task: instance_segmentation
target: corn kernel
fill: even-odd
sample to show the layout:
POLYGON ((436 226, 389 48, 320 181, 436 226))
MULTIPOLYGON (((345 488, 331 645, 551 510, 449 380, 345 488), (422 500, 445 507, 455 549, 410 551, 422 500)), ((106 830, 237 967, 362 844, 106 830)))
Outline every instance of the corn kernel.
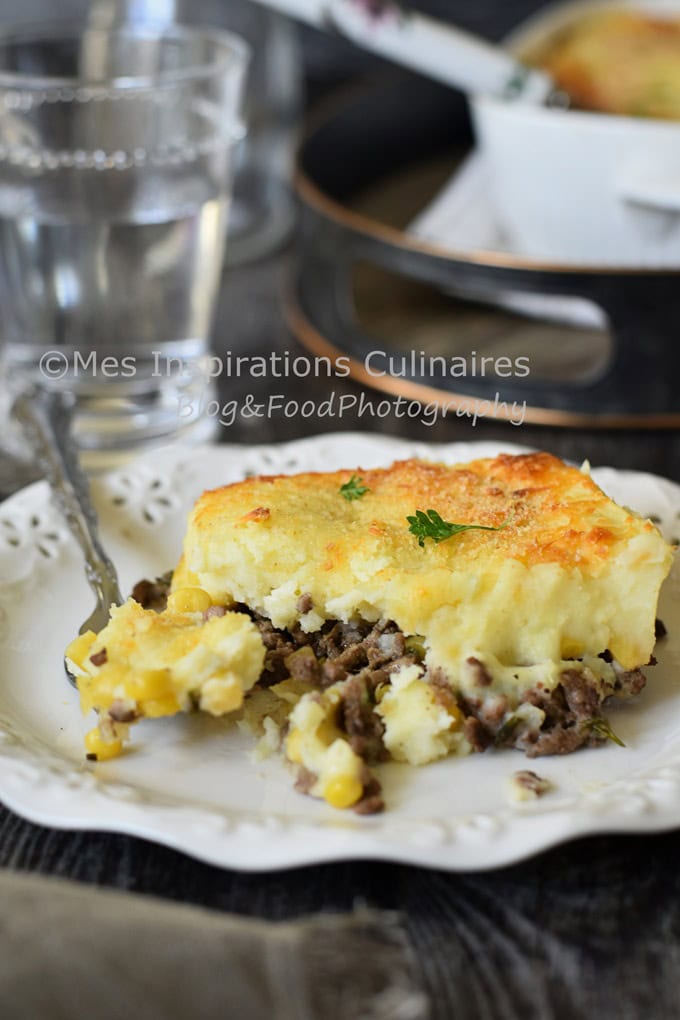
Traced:
POLYGON ((212 601, 208 593, 200 587, 186 587, 177 589, 168 596, 167 605, 168 609, 175 612, 184 613, 202 613, 211 607, 212 601))
POLYGON ((298 764, 302 764, 302 755, 301 750, 302 736, 300 730, 294 729, 290 731, 286 740, 286 756, 290 761, 298 764))
POLYGON ((96 634, 93 631, 89 630, 74 639, 68 646, 65 652, 65 656, 76 666, 82 670, 84 667, 84 663, 89 653, 96 638, 96 634))
POLYGON ((381 683, 376 686, 374 693, 374 696, 376 704, 380 704, 385 694, 389 692, 391 686, 387 683, 381 683))
POLYGON ((166 696, 149 700, 143 702, 140 707, 143 715, 149 718, 174 715, 181 709, 178 701, 174 694, 170 694, 166 696))
POLYGON ((173 694, 169 670, 165 669, 150 670, 139 673, 132 678, 127 686, 129 695, 132 699, 141 700, 163 698, 173 694))
POLYGON ((349 807, 355 803, 361 798, 363 791, 363 785, 357 777, 351 776, 340 776, 329 780, 325 786, 323 796, 327 803, 331 806, 340 809, 349 807))
POLYGON ((120 754, 122 747, 122 742, 118 737, 111 740, 104 740, 98 728, 94 728, 87 733, 84 739, 85 747, 88 755, 94 755, 98 761, 107 760, 115 757, 120 754))
POLYGON ((446 710, 453 720, 450 725, 450 729, 455 729, 461 727, 463 724, 464 719, 463 715, 458 707, 453 705, 446 710))

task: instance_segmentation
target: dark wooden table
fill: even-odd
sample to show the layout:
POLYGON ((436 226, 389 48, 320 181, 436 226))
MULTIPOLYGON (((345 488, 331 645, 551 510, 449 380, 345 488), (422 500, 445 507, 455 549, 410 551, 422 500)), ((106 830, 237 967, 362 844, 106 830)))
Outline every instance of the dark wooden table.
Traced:
MULTIPOLYGON (((346 910, 358 902, 402 911, 417 952, 425 986, 431 994, 436 1020, 574 1017, 662 1020, 680 1015, 680 832, 638 838, 615 836, 585 840, 562 846, 517 866, 492 873, 454 875, 420 868, 358 861, 261 875, 246 875, 201 864, 181 854, 138 839, 115 835, 55 831, 30 824, 3 809, 0 813, 0 865, 170 898, 254 916, 281 919, 321 910, 346 910)), ((447 419, 432 429, 387 419, 379 423, 381 431, 426 440, 502 439, 538 446, 577 460, 588 456, 592 463, 650 470, 680 480, 680 433, 562 431, 482 422, 473 430, 467 421, 447 419)), ((284 322, 280 303, 287 258, 281 255, 263 263, 227 272, 216 332, 215 350, 265 354, 273 349, 300 353, 284 322)), ((250 443, 292 439, 318 430, 313 421, 278 419, 238 424, 224 431, 224 440, 250 443)), ((313 395, 320 400, 331 385, 337 392, 352 391, 355 384, 342 380, 309 382, 289 380, 284 385, 290 397, 313 395)), ((262 397, 281 381, 222 379, 223 396, 242 397, 253 391, 262 397)), ((326 421, 321 429, 357 427, 359 423, 326 421)))

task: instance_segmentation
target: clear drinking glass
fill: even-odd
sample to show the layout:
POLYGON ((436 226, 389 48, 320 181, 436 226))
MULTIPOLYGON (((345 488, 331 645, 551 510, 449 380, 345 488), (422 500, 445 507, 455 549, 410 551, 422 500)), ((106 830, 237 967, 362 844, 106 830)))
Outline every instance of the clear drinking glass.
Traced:
POLYGON ((221 269, 233 150, 240 133, 239 110, 248 49, 238 37, 217 30, 135 25, 105 28, 59 26, 0 35, 0 317, 7 374, 12 384, 20 377, 70 389, 76 396, 76 438, 82 449, 101 452, 128 450, 147 442, 195 432, 200 424, 205 357, 221 269))
POLYGON ((104 26, 126 23, 214 25, 234 33, 247 42, 251 52, 244 106, 248 130, 236 153, 232 198, 229 218, 226 263, 229 267, 266 256, 285 240, 294 226, 295 208, 291 185, 295 143, 302 106, 302 58, 295 25, 290 19, 252 0, 92 0, 88 15, 89 23, 104 26))

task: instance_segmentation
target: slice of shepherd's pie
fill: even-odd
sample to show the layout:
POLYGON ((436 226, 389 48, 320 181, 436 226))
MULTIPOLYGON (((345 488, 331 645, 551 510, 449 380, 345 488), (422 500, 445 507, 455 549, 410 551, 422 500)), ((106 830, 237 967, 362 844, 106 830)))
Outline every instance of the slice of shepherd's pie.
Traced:
MULTIPOLYGON (((521 748, 528 756, 565 753, 615 737, 602 714, 607 699, 638 694, 646 681, 639 669, 652 661, 659 587, 671 567, 672 551, 653 524, 609 500, 588 475, 545 453, 485 459, 452 467, 410 459, 386 469, 258 477, 204 493, 190 514, 182 558, 173 575, 167 606, 161 613, 129 599, 100 634, 78 637, 67 652, 79 670, 82 708, 99 712, 99 726, 85 738, 90 757, 105 758, 117 753, 132 721, 197 708, 217 715, 233 713, 263 736, 259 747, 280 747, 297 769, 297 787, 336 806, 369 812, 381 809, 380 786, 369 767, 390 758, 419 765, 447 755, 481 751, 490 745, 521 748)), ((158 597, 159 590, 145 581, 134 593, 145 604, 158 597)))

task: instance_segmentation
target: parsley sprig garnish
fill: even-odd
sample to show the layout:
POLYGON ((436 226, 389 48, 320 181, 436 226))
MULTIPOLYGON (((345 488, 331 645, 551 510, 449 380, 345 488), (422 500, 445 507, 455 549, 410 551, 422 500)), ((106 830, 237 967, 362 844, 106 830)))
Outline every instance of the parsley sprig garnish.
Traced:
POLYGON ((361 499, 366 493, 371 492, 369 488, 363 485, 363 479, 353 473, 349 481, 340 486, 339 493, 348 501, 353 501, 361 499))
POLYGON ((460 533, 471 530, 498 531, 505 527, 505 524, 496 527, 473 524, 461 524, 444 521, 435 510, 431 509, 427 511, 417 510, 415 514, 406 518, 409 523, 409 531, 418 538, 419 546, 424 547, 426 538, 430 538, 437 544, 460 533))

